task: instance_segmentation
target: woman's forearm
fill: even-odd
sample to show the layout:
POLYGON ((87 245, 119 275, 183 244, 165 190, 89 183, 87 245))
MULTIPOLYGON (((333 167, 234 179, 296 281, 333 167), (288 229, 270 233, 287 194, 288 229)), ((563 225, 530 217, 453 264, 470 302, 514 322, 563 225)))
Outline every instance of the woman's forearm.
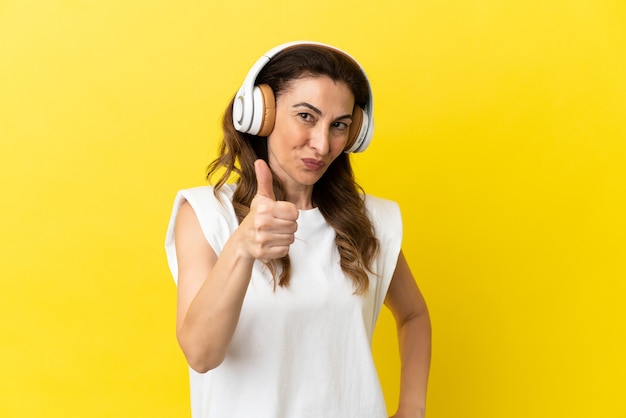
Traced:
POLYGON ((428 310, 410 318, 403 322, 398 324, 398 334, 401 365, 401 377, 400 394, 398 410, 395 416, 397 418, 421 418, 425 416, 426 397, 431 355, 431 328, 428 310))
POLYGON ((227 242, 220 255, 191 302, 177 330, 177 336, 181 347, 190 366, 199 373, 215 368, 222 362, 237 325, 246 291, 249 283, 254 260, 242 252, 235 233, 227 242))

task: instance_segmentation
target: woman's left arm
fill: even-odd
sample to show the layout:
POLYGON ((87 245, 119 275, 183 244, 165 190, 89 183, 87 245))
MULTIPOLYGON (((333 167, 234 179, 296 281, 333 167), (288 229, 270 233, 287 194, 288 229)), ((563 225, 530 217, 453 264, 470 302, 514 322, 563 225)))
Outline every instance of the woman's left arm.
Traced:
POLYGON ((401 250, 385 301, 385 305, 390 309, 396 321, 401 364, 401 379, 399 403, 397 413, 391 418, 421 418, 425 417, 426 396, 431 354, 431 328, 430 319, 426 303, 416 283, 405 258, 401 250))

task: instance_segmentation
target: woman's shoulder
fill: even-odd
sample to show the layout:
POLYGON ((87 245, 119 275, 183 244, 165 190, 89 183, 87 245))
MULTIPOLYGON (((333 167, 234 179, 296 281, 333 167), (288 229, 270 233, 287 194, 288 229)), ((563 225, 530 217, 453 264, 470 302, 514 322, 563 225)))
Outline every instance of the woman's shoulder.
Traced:
POLYGON ((177 280, 177 263, 174 234, 178 215, 183 204, 187 202, 194 212, 203 233, 209 243, 218 254, 228 237, 237 226, 237 219, 232 205, 233 185, 225 185, 216 192, 213 186, 200 186, 179 190, 176 195, 167 230, 165 244, 169 265, 175 280, 177 280))
POLYGON ((377 234, 380 240, 385 236, 389 237, 402 236, 402 220, 400 208, 397 202, 376 196, 366 194, 364 197, 365 208, 377 234))
POLYGON ((190 205, 202 225, 210 225, 215 223, 222 219, 229 223, 236 223, 236 217, 233 206, 232 201, 235 185, 230 184, 226 184, 216 190, 214 186, 198 186, 179 190, 175 198, 173 214, 175 216, 182 205, 186 202, 190 205))
POLYGON ((223 205, 231 204, 234 191, 236 185, 230 184, 226 184, 216 190, 214 186, 207 185, 188 188, 179 190, 177 194, 177 199, 186 200, 190 202, 190 204, 199 203, 209 204, 214 203, 219 203, 223 205))
POLYGON ((179 190, 177 193, 174 204, 175 211, 187 201, 197 214, 200 212, 213 212, 218 211, 228 213, 232 211, 232 198, 234 190, 234 185, 227 184, 218 189, 210 185, 192 187, 179 190))
POLYGON ((364 194, 364 200, 365 206, 370 215, 380 219, 380 218, 384 219, 388 216, 396 217, 400 215, 400 209, 398 203, 392 200, 368 194, 364 194))

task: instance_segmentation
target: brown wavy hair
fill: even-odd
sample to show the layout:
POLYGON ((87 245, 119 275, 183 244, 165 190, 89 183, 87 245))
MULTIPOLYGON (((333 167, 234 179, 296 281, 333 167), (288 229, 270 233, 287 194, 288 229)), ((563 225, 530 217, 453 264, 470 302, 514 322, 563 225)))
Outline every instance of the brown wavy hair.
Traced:
MULTIPOLYGON (((352 279, 356 294, 367 293, 369 280, 367 272, 372 272, 371 267, 379 246, 372 223, 366 213, 363 189, 356 183, 348 154, 342 152, 313 187, 312 200, 328 223, 336 232, 335 239, 340 257, 340 264, 343 272, 352 279)), ((281 51, 268 63, 257 77, 256 84, 269 84, 277 98, 293 81, 308 76, 327 76, 336 82, 345 82, 354 94, 355 104, 364 108, 370 98, 368 83, 362 71, 352 59, 337 51, 318 45, 300 45, 281 51)), ((221 171, 214 190, 216 197, 220 188, 235 174, 236 186, 232 201, 239 223, 249 213, 251 201, 256 194, 257 188, 254 161, 260 158, 267 162, 267 138, 239 132, 232 125, 232 99, 223 116, 222 127, 224 136, 219 148, 219 155, 208 167, 206 176, 209 180, 221 171)), ((290 276, 290 259, 288 255, 279 259, 265 263, 273 274, 275 286, 277 273, 279 286, 288 287, 290 276)), ((276 197, 279 201, 285 197, 284 188, 274 174, 273 186, 276 197)))

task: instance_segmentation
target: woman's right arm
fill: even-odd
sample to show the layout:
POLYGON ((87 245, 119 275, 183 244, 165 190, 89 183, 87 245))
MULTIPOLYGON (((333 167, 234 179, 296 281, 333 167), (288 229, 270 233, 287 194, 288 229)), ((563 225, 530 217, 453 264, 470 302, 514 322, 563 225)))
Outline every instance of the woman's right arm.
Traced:
POLYGON ((298 212, 296 206, 288 202, 275 202, 271 186, 272 179, 268 166, 257 163, 258 192, 251 204, 250 212, 227 241, 219 258, 204 236, 194 210, 188 202, 183 203, 177 215, 174 235, 178 265, 177 326, 177 338, 189 365, 198 372, 205 372, 218 366, 223 360, 237 324, 255 259, 266 261, 284 256, 293 242, 298 212))
POLYGON ((189 203, 185 202, 180 208, 176 220, 175 234, 176 252, 178 263, 177 324, 177 338, 189 365, 195 370, 202 373, 215 367, 222 362, 226 349, 235 329, 249 280, 254 260, 244 254, 242 246, 237 244, 237 232, 228 240, 219 258, 209 244, 203 234, 194 211, 189 203))

